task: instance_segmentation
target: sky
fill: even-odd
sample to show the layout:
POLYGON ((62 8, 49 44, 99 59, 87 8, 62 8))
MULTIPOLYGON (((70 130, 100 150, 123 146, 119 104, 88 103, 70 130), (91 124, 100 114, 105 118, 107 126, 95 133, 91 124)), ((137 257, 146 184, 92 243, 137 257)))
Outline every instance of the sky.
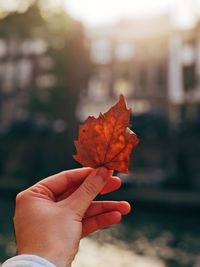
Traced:
MULTIPOLYGON (((190 27, 194 23, 197 16, 200 17, 200 0, 42 0, 44 4, 43 6, 46 8, 62 7, 75 18, 83 22, 87 26, 91 27, 113 23, 122 19, 147 18, 148 16, 152 16, 170 12, 173 21, 177 26, 182 27, 190 27)), ((0 7, 4 10, 15 10, 17 6, 26 7, 29 1, 25 0, 0 0, 0 7)))
POLYGON ((172 18, 175 23, 181 26, 186 27, 193 23, 194 19, 197 14, 197 10, 200 10, 200 0, 61 0, 62 3, 66 10, 76 18, 80 20, 87 26, 95 26, 114 22, 123 18, 140 18, 165 13, 168 11, 172 14, 172 18))

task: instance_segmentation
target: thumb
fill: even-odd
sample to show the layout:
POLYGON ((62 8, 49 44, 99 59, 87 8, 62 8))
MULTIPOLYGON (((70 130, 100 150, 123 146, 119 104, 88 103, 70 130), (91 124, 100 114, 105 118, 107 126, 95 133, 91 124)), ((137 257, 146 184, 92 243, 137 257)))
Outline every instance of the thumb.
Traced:
POLYGON ((101 191, 106 184, 109 179, 111 175, 111 172, 107 169, 103 167, 101 167, 97 169, 94 169, 84 181, 81 185, 67 200, 77 213, 82 215, 82 217, 90 205, 92 201, 101 191))

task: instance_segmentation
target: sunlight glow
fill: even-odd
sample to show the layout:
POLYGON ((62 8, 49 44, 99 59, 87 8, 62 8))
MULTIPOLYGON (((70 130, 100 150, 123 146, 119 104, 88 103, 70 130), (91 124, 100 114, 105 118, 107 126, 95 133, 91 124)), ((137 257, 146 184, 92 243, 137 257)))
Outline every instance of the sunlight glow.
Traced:
POLYGON ((103 23, 109 23, 121 18, 126 17, 133 17, 131 16, 137 17, 142 15, 144 16, 148 14, 153 14, 158 13, 164 11, 169 8, 171 0, 152 0, 154 1, 148 0, 125 0, 121 1, 111 0, 103 0, 99 1, 95 0, 67 0, 69 1, 64 1, 66 8, 76 17, 82 20, 87 24, 91 24, 93 25, 103 23))
POLYGON ((95 0, 62 0, 65 8, 76 18, 84 22, 88 26, 94 26, 102 24, 112 23, 116 21, 124 18, 129 19, 134 19, 155 15, 167 13, 172 13, 173 16, 175 16, 175 22, 178 13, 181 19, 178 19, 179 24, 181 24, 180 20, 185 24, 191 23, 191 16, 193 21, 193 19, 197 9, 197 5, 200 6, 200 0, 141 0, 123 0, 118 1, 114 0, 103 0, 99 1, 95 0), (189 14, 185 14, 186 11, 189 14))

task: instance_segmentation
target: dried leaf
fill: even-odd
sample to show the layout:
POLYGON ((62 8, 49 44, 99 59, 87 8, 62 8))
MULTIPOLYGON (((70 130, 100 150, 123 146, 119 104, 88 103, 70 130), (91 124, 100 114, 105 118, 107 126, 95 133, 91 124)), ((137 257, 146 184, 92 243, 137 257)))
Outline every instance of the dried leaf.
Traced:
POLYGON ((139 141, 135 133, 134 133, 129 129, 130 125, 129 123, 130 119, 131 109, 127 109, 124 97, 121 94, 119 101, 104 114, 100 113, 99 118, 94 118, 93 116, 89 116, 84 123, 79 129, 78 140, 74 142, 77 150, 77 155, 73 156, 75 160, 82 164, 84 166, 95 168, 103 166, 111 170, 116 170, 120 172, 128 173, 128 168, 130 159, 130 155, 133 148, 137 145, 139 141))

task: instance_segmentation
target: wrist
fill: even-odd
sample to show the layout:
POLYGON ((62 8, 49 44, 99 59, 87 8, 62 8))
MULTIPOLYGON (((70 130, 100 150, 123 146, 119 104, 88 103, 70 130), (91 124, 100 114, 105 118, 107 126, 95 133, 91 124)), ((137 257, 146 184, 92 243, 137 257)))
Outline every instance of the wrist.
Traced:
POLYGON ((56 246, 55 247, 55 248, 47 252, 38 250, 30 249, 19 250, 17 254, 20 256, 25 255, 32 255, 37 256, 43 259, 56 266, 57 267, 71 267, 74 257, 73 255, 71 256, 65 254, 64 256, 63 253, 59 253, 59 252, 56 246))

